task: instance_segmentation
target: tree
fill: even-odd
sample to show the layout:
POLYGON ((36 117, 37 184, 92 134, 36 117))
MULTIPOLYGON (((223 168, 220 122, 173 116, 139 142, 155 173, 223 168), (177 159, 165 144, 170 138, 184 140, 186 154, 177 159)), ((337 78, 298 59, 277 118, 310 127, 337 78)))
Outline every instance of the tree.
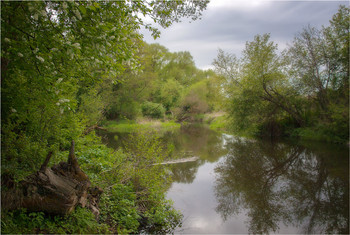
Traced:
POLYGON ((192 83, 194 78, 197 71, 197 69, 195 66, 192 55, 189 52, 185 51, 183 52, 179 52, 171 53, 169 56, 167 63, 163 66, 161 71, 160 72, 160 78, 162 79, 171 78, 177 80, 180 84, 184 86, 188 86, 192 83))
POLYGON ((242 54, 243 59, 239 60, 233 55, 227 54, 220 50, 217 58, 213 63, 217 72, 226 78, 223 88, 228 92, 228 111, 231 115, 235 129, 241 131, 245 130, 257 134, 263 134, 265 128, 267 128, 268 133, 272 135, 280 135, 281 131, 278 123, 280 119, 291 118, 300 126, 303 124, 300 107, 295 104, 294 93, 289 84, 283 68, 284 66, 282 57, 277 54, 277 45, 270 41, 270 34, 257 35, 252 42, 247 42, 245 49, 242 54))
POLYGON ((324 27, 320 30, 309 26, 296 36, 288 51, 291 79, 295 88, 308 104, 310 111, 310 117, 313 121, 312 126, 323 126, 324 135, 331 136, 335 139, 348 139, 349 121, 349 30, 350 10, 344 6, 340 6, 339 10, 333 17, 328 27, 324 27))
MULTIPOLYGON (((83 132, 85 125, 82 120, 87 112, 86 106, 88 98, 91 94, 91 89, 96 87, 102 81, 111 84, 120 83, 120 76, 126 69, 137 70, 139 62, 135 58, 142 36, 136 32, 142 25, 151 30, 155 36, 159 36, 157 29, 143 23, 140 13, 151 18, 162 26, 167 27, 174 21, 178 21, 183 17, 190 17, 194 20, 199 18, 209 1, 174 1, 170 2, 158 1, 110 1, 88 2, 84 1, 60 2, 41 1, 39 2, 3 2, 1 10, 1 42, 2 116, 2 169, 7 170, 21 178, 39 166, 50 149, 55 152, 69 148, 70 141, 79 137, 83 132)), ((101 110, 102 105, 97 102, 95 110, 101 110)), ((97 89, 97 94, 102 89, 97 89)))
POLYGON ((344 6, 340 6, 338 13, 334 15, 329 27, 325 27, 321 30, 309 26, 303 29, 295 38, 292 45, 289 49, 289 53, 294 80, 302 95, 314 96, 318 104, 325 114, 327 113, 331 99, 335 99, 339 101, 339 97, 334 97, 333 91, 344 97, 348 101, 349 55, 349 9, 344 6))
POLYGON ((169 79, 165 81, 162 85, 160 89, 159 95, 157 98, 158 102, 163 104, 167 111, 171 111, 170 110, 178 105, 182 97, 183 90, 183 86, 176 80, 169 78, 169 79))
MULTIPOLYGON (((111 183, 105 188, 103 214, 113 217, 108 228, 116 228, 112 232, 124 233, 137 232, 139 214, 144 215, 147 221, 143 221, 145 230, 152 226, 153 231, 159 231, 156 225, 161 225, 165 232, 177 225, 181 217, 165 200, 163 187, 153 187, 166 181, 167 177, 163 171, 144 171, 140 165, 130 168, 130 160, 125 160, 122 153, 114 154, 107 147, 95 144, 99 141, 93 133, 87 134, 90 129, 87 125, 95 125, 111 102, 113 86, 121 85, 123 74, 140 71, 137 54, 141 45, 142 36, 137 31, 143 25, 152 31, 154 36, 159 36, 159 31, 149 25, 144 25, 140 16, 150 17, 164 27, 168 27, 173 21, 178 21, 183 17, 190 17, 194 20, 198 18, 207 5, 208 1, 50 1, 28 2, 1 2, 1 91, 2 95, 1 142, 1 195, 8 195, 10 199, 2 202, 14 202, 30 211, 44 211, 37 213, 20 212, 21 217, 27 219, 25 223, 17 221, 11 212, 6 213, 9 223, 0 226, 10 233, 17 231, 28 233, 47 233, 102 232, 100 229, 90 229, 91 225, 103 228, 94 219, 92 213, 84 210, 76 212, 77 230, 72 222, 63 222, 70 217, 61 218, 49 216, 43 212, 64 214, 73 211, 78 204, 95 203, 101 191, 91 192, 90 181, 100 184, 111 183), (134 197, 114 185, 123 182, 116 175, 122 170, 127 175, 149 177, 153 179, 152 184, 148 184, 150 193, 138 194, 136 180, 127 179, 126 188, 134 193, 134 197), (48 160, 52 155, 51 164, 58 163, 69 149, 70 144, 74 139, 77 144, 76 151, 72 150, 70 156, 77 154, 81 158, 59 164, 49 169, 48 160), (120 204, 118 195, 122 195, 122 199, 126 207, 112 207, 120 204), (77 161, 89 175, 81 174, 77 161), (136 213, 136 202, 142 210, 136 213), (42 230, 45 224, 49 225, 49 230, 42 230), (39 218, 37 224, 33 217, 39 218), (22 229, 22 225, 31 229, 22 229), (145 207, 145 199, 148 203, 145 207)), ((109 218, 104 217, 99 222, 108 222, 109 218)), ((146 146, 149 156, 154 156, 146 146)), ((124 106, 130 103, 120 101, 124 106)), ((127 89, 135 83, 129 83, 127 89)))

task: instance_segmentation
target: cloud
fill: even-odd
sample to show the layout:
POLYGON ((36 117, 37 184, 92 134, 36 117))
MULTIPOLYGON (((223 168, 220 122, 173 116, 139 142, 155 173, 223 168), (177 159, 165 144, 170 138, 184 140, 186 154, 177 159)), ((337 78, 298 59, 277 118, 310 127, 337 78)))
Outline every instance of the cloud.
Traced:
POLYGON ((323 25, 327 25, 332 16, 336 13, 341 3, 345 4, 345 2, 333 1, 271 1, 255 0, 251 1, 223 0, 212 0, 207 9, 203 14, 202 20, 200 20, 190 23, 185 19, 180 23, 176 23, 167 29, 161 29, 161 38, 154 41, 150 34, 142 30, 141 33, 144 33, 146 42, 150 43, 157 42, 166 47, 171 51, 189 51, 194 58, 196 64, 199 68, 206 69, 211 67, 211 63, 217 54, 217 49, 220 48, 230 53, 233 53, 239 56, 244 48, 246 42, 253 40, 254 36, 258 34, 270 33, 272 40, 278 43, 281 47, 285 48, 287 43, 291 42, 296 34, 309 24, 318 28, 323 25))

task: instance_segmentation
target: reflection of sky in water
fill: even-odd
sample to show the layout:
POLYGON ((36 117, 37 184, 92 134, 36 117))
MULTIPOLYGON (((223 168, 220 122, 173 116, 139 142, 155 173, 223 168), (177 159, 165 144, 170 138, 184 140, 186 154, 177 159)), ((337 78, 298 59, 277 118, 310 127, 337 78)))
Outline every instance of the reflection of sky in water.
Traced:
POLYGON ((245 216, 240 216, 237 218, 231 218, 235 220, 223 222, 219 214, 214 211, 217 203, 213 190, 215 178, 214 174, 214 170, 216 163, 206 163, 199 168, 195 179, 192 184, 184 184, 174 183, 168 193, 168 197, 174 201, 175 208, 181 210, 184 215, 183 227, 178 229, 176 232, 185 233, 215 233, 219 232, 224 233, 232 233, 233 231, 239 233, 245 233, 246 229, 244 225, 245 216))
MULTIPOLYGON (((193 182, 182 183, 174 182, 167 195, 168 198, 174 200, 174 207, 182 212, 184 216, 183 226, 175 231, 175 233, 210 234, 218 233, 229 234, 245 234, 250 233, 249 229, 252 217, 248 216, 252 209, 246 207, 246 203, 251 203, 246 201, 242 205, 237 205, 238 211, 228 216, 226 221, 222 218, 222 214, 216 210, 218 205, 218 199, 215 193, 216 180, 218 175, 214 170, 219 164, 224 163, 225 159, 228 155, 217 158, 215 162, 206 162, 198 166, 198 169, 194 176, 193 182)), ((303 201, 299 201, 295 211, 290 211, 291 221, 284 221, 283 218, 274 217, 274 221, 278 227, 275 233, 284 234, 294 234, 310 232, 324 231, 324 225, 333 222, 325 220, 325 224, 313 224, 312 230, 307 230, 310 225, 312 212, 299 221, 294 217, 297 209, 310 208, 308 203, 316 203, 307 200, 303 201)), ((297 158, 300 162, 302 166, 308 165, 304 171, 309 176, 304 179, 315 183, 313 178, 317 176, 318 166, 320 164, 317 160, 316 156, 312 154, 307 157, 305 151, 301 151, 297 158)), ((278 195, 290 186, 290 180, 284 174, 277 177, 271 187, 271 191, 274 195, 278 195)), ((274 205, 279 204, 284 207, 287 213, 294 208, 295 198, 290 196, 285 199, 279 198, 270 198, 269 201, 274 205)), ((323 190, 320 190, 318 196, 321 204, 347 202, 339 200, 328 202, 323 190)), ((348 217, 337 216, 338 223, 342 226, 348 222, 348 217)), ((320 208, 317 213, 322 216, 322 214, 327 212, 320 208)), ((338 213, 343 213, 336 210, 331 213, 338 213)), ((324 182, 322 187, 329 182, 324 182)), ((268 232, 273 233, 273 229, 268 232)), ((344 207, 348 206, 344 204, 344 207)))
MULTIPOLYGON (((181 129, 176 133, 165 135, 163 140, 174 145, 174 156, 189 157, 197 156, 201 158, 194 162, 172 164, 170 171, 173 177, 174 182, 168 192, 168 198, 173 200, 175 208, 181 211, 184 216, 183 227, 177 229, 174 233, 234 233, 238 234, 255 233, 278 233, 282 234, 311 233, 348 233, 349 185, 348 177, 349 173, 349 149, 343 146, 309 142, 304 141, 299 144, 288 144, 280 142, 262 141, 254 141, 239 137, 217 133, 200 126, 189 126, 181 129)), ((114 134, 109 136, 106 132, 109 143, 115 143, 114 134)), ((117 140, 123 139, 121 134, 117 140)))
MULTIPOLYGON (((249 232, 246 223, 249 219, 246 210, 241 210, 238 215, 234 215, 227 219, 227 221, 223 221, 220 215, 215 210, 217 203, 216 198, 213 191, 215 179, 214 169, 218 163, 206 163, 199 167, 195 180, 190 184, 176 183, 174 182, 167 195, 168 198, 173 200, 175 208, 181 211, 184 215, 184 219, 182 228, 178 228, 175 233, 221 233, 228 233, 245 234, 249 232)), ((297 233, 298 229, 281 224, 278 233, 297 233)))

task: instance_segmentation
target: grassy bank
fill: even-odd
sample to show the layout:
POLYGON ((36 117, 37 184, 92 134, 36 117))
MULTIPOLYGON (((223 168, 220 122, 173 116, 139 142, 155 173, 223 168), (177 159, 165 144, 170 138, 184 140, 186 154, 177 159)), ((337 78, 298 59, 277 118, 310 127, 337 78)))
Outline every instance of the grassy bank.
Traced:
POLYGON ((147 130, 154 130, 162 132, 170 131, 175 130, 181 127, 181 124, 173 121, 162 121, 154 119, 139 119, 135 121, 133 120, 109 121, 106 121, 102 124, 103 128, 107 129, 109 132, 130 133, 147 130))
POLYGON ((222 112, 214 112, 216 113, 211 113, 205 114, 203 121, 207 124, 209 125, 210 129, 221 132, 229 130, 228 129, 227 117, 226 113, 222 112))

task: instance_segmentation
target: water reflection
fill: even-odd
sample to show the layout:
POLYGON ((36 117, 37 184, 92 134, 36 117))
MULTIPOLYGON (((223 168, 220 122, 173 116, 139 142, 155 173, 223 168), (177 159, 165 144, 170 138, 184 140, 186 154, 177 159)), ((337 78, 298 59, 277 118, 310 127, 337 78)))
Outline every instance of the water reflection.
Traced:
POLYGON ((198 161, 183 163, 185 164, 178 164, 171 166, 172 178, 172 180, 178 183, 184 183, 189 184, 193 182, 195 178, 199 167, 202 163, 202 161, 200 161, 196 160, 198 161))
MULTIPOLYGON (((173 200, 176 208, 182 211, 186 219, 183 224, 185 230, 178 229, 177 233, 274 233, 349 233, 349 149, 343 146, 322 144, 313 142, 289 143, 248 140, 214 132, 204 126, 198 125, 183 126, 179 131, 164 134, 160 137, 166 145, 173 147, 172 158, 200 157, 198 161, 175 164, 171 165, 170 169, 174 182, 168 192, 168 198, 173 200)), ((100 133, 105 143, 110 146, 116 148, 128 141, 128 135, 116 133, 100 133)))
POLYGON ((229 152, 220 164, 215 168, 216 178, 214 189, 217 202, 216 210, 225 222, 230 216, 239 214, 242 210, 246 210, 248 215, 249 233, 269 233, 278 231, 280 223, 299 228, 299 233, 349 233, 349 205, 348 200, 349 196, 348 167, 348 159, 345 149, 326 148, 316 151, 310 146, 306 147, 299 145, 295 145, 238 139, 233 139, 225 144, 229 152))
POLYGON ((192 124, 193 125, 185 125, 180 128, 179 132, 164 136, 165 140, 174 144, 176 150, 176 154, 190 153, 193 156, 198 156, 202 160, 210 162, 214 162, 218 160, 222 156, 226 153, 226 150, 222 147, 223 143, 223 138, 221 134, 214 131, 205 126, 192 124))
POLYGON ((181 158, 193 157, 194 156, 200 157, 200 159, 196 161, 172 165, 171 167, 172 175, 173 180, 178 183, 184 183, 188 184, 192 183, 196 176, 199 167, 203 165, 206 162, 214 162, 227 153, 226 149, 223 148, 223 139, 222 135, 202 125, 187 125, 180 128, 179 132, 164 136, 164 140, 173 144, 176 150, 173 152, 174 156, 181 158))

